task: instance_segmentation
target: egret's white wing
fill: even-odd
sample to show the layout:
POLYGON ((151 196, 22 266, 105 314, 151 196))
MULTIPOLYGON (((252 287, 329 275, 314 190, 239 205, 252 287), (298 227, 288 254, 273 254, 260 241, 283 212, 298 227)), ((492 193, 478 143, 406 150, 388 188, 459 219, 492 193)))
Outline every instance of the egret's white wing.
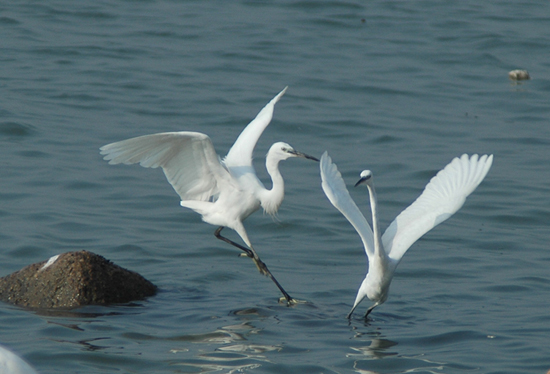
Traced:
POLYGON ((446 220, 462 207, 467 197, 477 188, 488 172, 492 164, 493 156, 484 155, 479 158, 477 154, 470 157, 465 154, 459 158, 455 158, 429 182, 420 196, 392 222, 382 237, 384 247, 391 259, 399 261, 412 244, 427 232, 440 223, 446 220))
POLYGON ((233 145, 224 159, 225 165, 230 168, 240 166, 252 166, 252 154, 258 140, 261 135, 270 122, 273 116, 274 106, 284 94, 288 87, 286 87, 269 102, 247 126, 241 133, 233 145))
POLYGON ((336 166, 326 151, 321 157, 320 166, 322 184, 322 188, 329 200, 348 220, 356 230, 360 236, 363 242, 367 256, 370 257, 374 252, 374 242, 372 230, 365 218, 351 197, 346 187, 341 175, 336 166))
POLYGON ((207 135, 195 132, 168 132, 137 137, 106 145, 100 148, 101 153, 110 164, 130 164, 139 163, 142 167, 153 168, 162 167, 168 180, 182 200, 192 200, 207 201, 213 196, 217 195, 220 190, 218 183, 222 180, 226 183, 232 183, 227 172, 221 164, 210 139, 207 135))
POLYGON ((37 374, 37 372, 26 362, 21 358, 14 353, 5 348, 0 345, 0 373, 13 374, 37 374))

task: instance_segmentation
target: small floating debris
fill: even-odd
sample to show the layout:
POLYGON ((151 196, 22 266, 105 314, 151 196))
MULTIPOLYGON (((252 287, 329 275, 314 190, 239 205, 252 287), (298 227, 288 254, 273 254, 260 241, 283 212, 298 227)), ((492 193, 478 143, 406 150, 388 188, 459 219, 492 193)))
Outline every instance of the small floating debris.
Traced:
POLYGON ((518 69, 514 70, 513 70, 508 73, 509 78, 513 80, 526 80, 530 79, 530 76, 528 72, 529 71, 518 69))

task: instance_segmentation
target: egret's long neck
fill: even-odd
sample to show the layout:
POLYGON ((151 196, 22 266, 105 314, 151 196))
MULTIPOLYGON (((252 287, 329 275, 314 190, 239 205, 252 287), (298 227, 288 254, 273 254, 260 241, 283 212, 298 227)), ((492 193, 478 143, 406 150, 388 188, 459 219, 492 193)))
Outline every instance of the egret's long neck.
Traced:
POLYGON ((381 238, 381 234, 379 226, 378 214, 377 209, 377 198, 375 189, 373 184, 369 183, 368 186, 369 195, 372 214, 372 221, 374 238, 375 254, 382 257, 385 257, 385 253, 382 242, 381 238))
POLYGON ((262 207, 263 207, 265 212, 272 215, 276 213, 284 198, 284 181, 278 167, 280 159, 274 158, 269 152, 266 159, 266 169, 272 180, 272 188, 269 190, 264 190, 260 198, 262 207))

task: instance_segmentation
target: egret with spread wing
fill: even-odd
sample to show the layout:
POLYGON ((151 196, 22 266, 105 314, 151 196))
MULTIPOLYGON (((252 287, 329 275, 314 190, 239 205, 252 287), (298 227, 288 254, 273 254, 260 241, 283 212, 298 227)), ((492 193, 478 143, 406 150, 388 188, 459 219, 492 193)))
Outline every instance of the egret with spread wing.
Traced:
POLYGON ((493 156, 463 155, 459 158, 455 158, 429 182, 421 195, 392 222, 382 236, 378 220, 377 201, 372 172, 368 169, 360 173, 361 178, 355 186, 364 184, 368 189, 372 214, 373 230, 352 199, 336 166, 326 152, 322 156, 320 166, 323 190, 332 204, 346 217, 361 237, 368 260, 368 272, 359 289, 353 306, 348 316, 348 320, 357 306, 366 297, 375 303, 366 311, 365 319, 375 307, 387 301, 390 285, 395 271, 404 254, 417 240, 430 230, 450 217, 462 207, 466 199, 477 187, 485 177, 492 164, 493 156))
POLYGON ((266 168, 272 180, 272 188, 267 190, 257 176, 252 164, 252 153, 259 138, 272 119, 274 107, 285 92, 286 87, 266 105, 255 118, 241 133, 222 162, 217 155, 211 140, 207 135, 196 132, 169 132, 142 136, 106 145, 101 148, 101 153, 110 164, 139 164, 144 167, 153 168, 161 167, 169 182, 181 198, 181 206, 191 209, 200 214, 205 222, 220 227, 214 232, 217 238, 231 244, 244 251, 246 255, 252 259, 261 273, 271 278, 283 294, 288 304, 294 302, 260 259, 252 246, 242 221, 262 206, 267 214, 275 215, 284 198, 284 182, 278 167, 280 161, 293 157, 300 157, 320 161, 315 158, 296 151, 287 143, 279 142, 272 145, 266 156, 266 168), (224 226, 235 230, 247 246, 242 246, 221 235, 224 226))

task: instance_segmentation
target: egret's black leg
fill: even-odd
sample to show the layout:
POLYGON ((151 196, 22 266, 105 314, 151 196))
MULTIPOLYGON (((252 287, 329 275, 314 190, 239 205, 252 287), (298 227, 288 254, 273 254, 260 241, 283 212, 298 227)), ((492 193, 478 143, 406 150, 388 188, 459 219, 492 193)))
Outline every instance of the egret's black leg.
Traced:
POLYGON ((364 318, 366 321, 369 314, 370 314, 377 304, 374 305, 368 309, 364 317, 364 318))
POLYGON ((279 289, 283 295, 287 302, 287 304, 291 304, 296 301, 287 293, 276 279, 269 270, 266 265, 259 257, 254 251, 239 244, 221 235, 221 231, 225 227, 221 226, 215 231, 214 235, 219 239, 240 249, 244 251, 248 257, 250 257, 254 262, 261 274, 269 277, 275 284, 279 289))
POLYGON ((258 257, 260 256, 255 255, 252 259, 260 272, 262 274, 270 278, 281 292, 286 300, 287 304, 291 305, 289 304, 295 303, 295 301, 284 289, 272 274, 265 263, 258 257))
POLYGON ((236 247, 244 251, 248 257, 253 258, 254 258, 254 254, 250 249, 243 246, 225 237, 220 234, 224 227, 220 226, 215 232, 214 235, 219 239, 236 247))

